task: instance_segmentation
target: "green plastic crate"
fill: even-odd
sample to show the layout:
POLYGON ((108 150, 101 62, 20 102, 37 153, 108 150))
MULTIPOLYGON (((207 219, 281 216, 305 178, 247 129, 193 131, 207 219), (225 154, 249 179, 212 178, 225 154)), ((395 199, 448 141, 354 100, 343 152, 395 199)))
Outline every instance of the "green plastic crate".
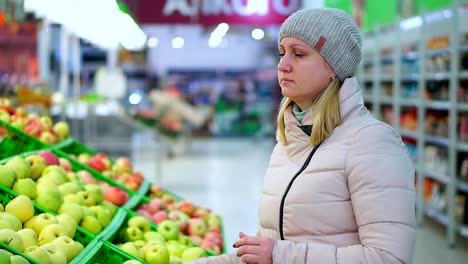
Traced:
MULTIPOLYGON (((185 200, 184 198, 164 188, 163 189, 165 194, 167 194, 173 198, 175 202, 180 202, 185 200)), ((149 199, 152 199, 148 196, 150 195, 150 191, 152 184, 153 183, 149 182, 149 185, 146 192, 145 193, 145 197, 149 199)))
POLYGON ((30 135, 21 130, 14 127, 4 121, 0 120, 0 129, 3 133, 0 133, 0 159, 4 159, 15 155, 23 152, 32 151, 45 148, 49 145, 42 142, 30 135), (6 132, 6 136, 2 134, 6 132))
MULTIPOLYGON (((94 235, 89 233, 78 227, 73 238, 73 240, 77 241, 83 244, 84 248, 81 253, 77 256, 69 263, 74 264, 80 264, 79 260, 82 256, 86 255, 89 249, 89 245, 91 245, 93 240, 98 240, 94 235)), ((0 203, 5 206, 9 202, 18 195, 12 191, 4 186, 0 185, 0 203)), ((56 216, 56 214, 40 206, 33 202, 34 206, 35 214, 36 215, 43 213, 50 213, 56 216)), ((38 262, 33 262, 36 263, 38 262)))
POLYGON ((93 246, 93 250, 89 251, 87 255, 80 259, 80 264, 110 264, 108 263, 116 264, 120 264, 128 260, 136 260, 142 263, 146 263, 145 262, 131 255, 120 249, 116 246, 112 244, 105 241, 97 241, 93 246))
MULTIPOLYGON (((94 155, 98 153, 98 151, 87 147, 87 146, 72 138, 69 138, 53 146, 53 149, 57 149, 64 152, 68 154, 71 154, 78 155, 82 153, 87 153, 91 155, 94 155)), ((150 187, 150 182, 146 179, 144 179, 144 180, 137 191, 135 192, 143 194, 147 193, 150 187)), ((111 159, 111 163, 114 163, 114 160, 111 159)), ((84 164, 83 164, 91 169, 94 169, 84 164)))
POLYGON ((26 255, 12 247, 11 247, 4 243, 0 242, 0 249, 4 249, 15 255, 19 255, 23 257, 27 260, 32 264, 40 264, 40 263, 36 261, 36 260, 32 258, 27 255, 26 255))

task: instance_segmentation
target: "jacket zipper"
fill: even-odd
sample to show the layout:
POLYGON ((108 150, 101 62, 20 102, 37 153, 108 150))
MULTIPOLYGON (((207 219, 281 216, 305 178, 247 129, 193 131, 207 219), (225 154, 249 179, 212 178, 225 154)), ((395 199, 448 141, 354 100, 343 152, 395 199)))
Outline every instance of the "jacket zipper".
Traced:
POLYGON ((315 145, 311 152, 304 163, 300 169, 294 176, 289 183, 285 192, 282 197, 280 207, 279 224, 279 228, 281 240, 284 240, 283 227, 283 212, 285 200, 288 193, 292 185, 295 180, 307 167, 310 162, 310 161, 314 154, 321 144, 320 142, 318 145, 315 145))

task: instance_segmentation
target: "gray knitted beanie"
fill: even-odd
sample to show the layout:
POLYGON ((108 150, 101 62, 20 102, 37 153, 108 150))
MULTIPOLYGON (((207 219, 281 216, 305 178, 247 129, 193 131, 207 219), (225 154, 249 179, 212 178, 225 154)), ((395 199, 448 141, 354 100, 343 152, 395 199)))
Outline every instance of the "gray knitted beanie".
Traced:
POLYGON ((361 58, 361 38, 359 29, 351 17, 341 10, 328 8, 318 8, 314 9, 306 9, 300 10, 290 15, 282 25, 280 31, 279 42, 283 37, 292 36, 298 38, 306 42, 320 53, 336 72, 340 81, 344 81, 346 78, 354 76, 356 74, 361 58))

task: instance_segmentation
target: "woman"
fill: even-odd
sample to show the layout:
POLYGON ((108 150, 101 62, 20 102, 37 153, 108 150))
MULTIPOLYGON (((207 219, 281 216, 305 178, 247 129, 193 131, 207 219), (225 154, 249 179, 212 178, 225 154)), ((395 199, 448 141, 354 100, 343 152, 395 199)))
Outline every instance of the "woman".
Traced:
POLYGON ((280 30, 279 47, 281 58, 278 65, 278 77, 284 98, 278 114, 277 141, 265 177, 259 212, 259 228, 256 236, 247 236, 241 233, 240 238, 234 245, 238 253, 198 260, 193 263, 257 263, 261 264, 280 263, 412 263, 415 235, 415 206, 414 169, 399 135, 388 125, 375 119, 364 106, 361 92, 355 76, 361 57, 360 49, 361 43, 359 29, 349 16, 341 11, 333 9, 309 9, 296 12, 285 21, 280 30))

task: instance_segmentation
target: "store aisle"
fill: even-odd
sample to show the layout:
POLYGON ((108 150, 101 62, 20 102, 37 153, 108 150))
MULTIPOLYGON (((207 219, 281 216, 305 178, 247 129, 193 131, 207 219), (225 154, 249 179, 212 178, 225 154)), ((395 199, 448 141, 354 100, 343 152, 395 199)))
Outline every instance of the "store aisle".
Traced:
MULTIPOLYGON (((190 200, 199 205, 213 209, 223 217, 225 226, 226 244, 230 253, 235 251, 230 247, 236 240, 239 230, 248 234, 255 234, 258 219, 257 212, 259 195, 262 187, 263 177, 273 145, 271 140, 243 139, 200 139, 194 140, 185 154, 171 159, 164 159, 162 163, 162 186, 190 200)), ((457 249, 449 250, 447 246, 444 228, 440 225, 431 221, 427 220, 423 226, 418 228, 414 264, 437 264, 441 263, 460 264, 465 263, 468 258, 468 239, 460 239, 457 243, 457 249)), ((154 160, 147 159, 141 164, 149 168, 154 168, 154 160)))

